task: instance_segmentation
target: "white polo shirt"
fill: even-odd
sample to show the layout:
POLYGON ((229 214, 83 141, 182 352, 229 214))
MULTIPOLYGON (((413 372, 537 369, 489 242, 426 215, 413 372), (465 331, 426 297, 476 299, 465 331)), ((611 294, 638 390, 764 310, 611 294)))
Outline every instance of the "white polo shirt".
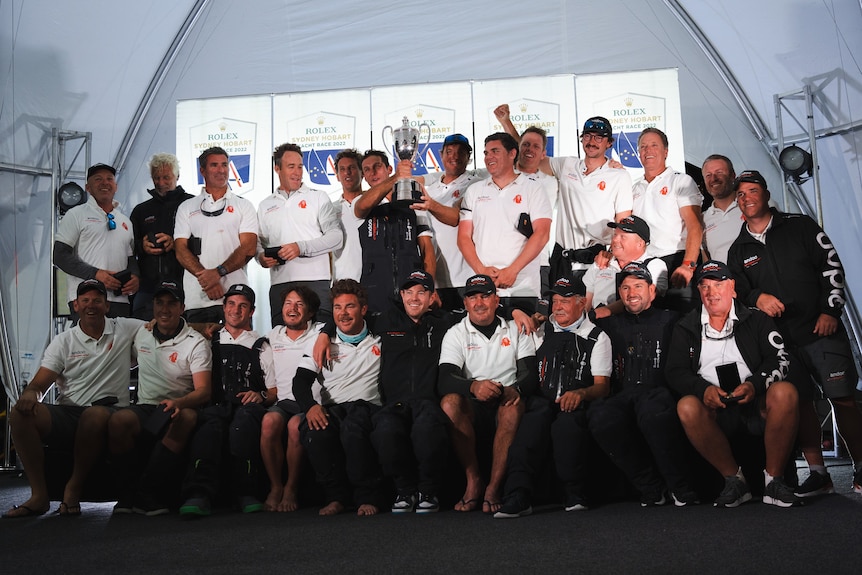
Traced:
MULTIPOLYGON (((450 226, 441 222, 433 216, 429 218, 432 229, 437 263, 436 269, 435 282, 437 288, 463 287, 467 279, 475 273, 465 260, 457 244, 458 226, 450 226)), ((442 183, 442 173, 425 175, 425 185, 426 193, 437 202, 445 206, 453 207, 464 195, 468 186, 482 177, 488 177, 478 175, 476 171, 466 171, 454 180, 448 183, 442 183)))
POLYGON ((183 327, 178 335, 162 343, 145 326, 139 329, 134 342, 134 349, 138 360, 139 372, 138 400, 139 404, 158 404, 165 400, 183 397, 194 389, 192 374, 211 371, 212 357, 210 345, 205 338, 183 321, 183 327))
POLYGON ((319 369, 310 356, 303 356, 298 366, 318 373, 318 379, 321 383, 321 405, 327 405, 364 400, 376 405, 382 405, 379 389, 380 356, 381 352, 380 337, 370 333, 357 345, 342 342, 335 334, 330 341, 331 368, 319 369))
MULTIPOLYGON (((213 269, 222 264, 240 245, 239 234, 244 233, 258 234, 257 215, 251 202, 228 191, 221 200, 214 203, 211 196, 203 187, 201 194, 185 201, 180 205, 176 213, 175 238, 187 239, 193 236, 201 239, 201 254, 197 257, 205 269, 213 269), (205 215, 203 211, 211 213, 223 208, 223 212, 217 216, 212 217, 205 215)), ((190 310, 223 305, 221 300, 210 300, 199 284, 196 277, 186 270, 183 277, 183 286, 186 298, 186 309, 190 310)), ((221 278, 220 282, 225 292, 231 285, 239 283, 248 284, 248 278, 244 266, 221 278)))
MULTIPOLYGON (((133 253, 134 242, 132 225, 128 217, 119 212, 119 202, 113 201, 114 209, 110 212, 113 216, 116 226, 114 230, 109 230, 107 214, 90 194, 86 203, 69 210, 60 221, 55 236, 55 240, 71 246, 75 255, 82 261, 99 269, 117 272, 125 270, 128 265, 128 259, 133 253)), ((67 283, 67 301, 75 301, 77 287, 85 278, 79 278, 69 275, 67 283)), ((115 296, 113 290, 108 290, 108 301, 129 304, 128 296, 115 296)))
POLYGON ((258 208, 258 220, 259 230, 258 255, 263 253, 263 248, 279 246, 296 242, 300 251, 300 257, 270 268, 271 285, 295 281, 314 281, 331 279, 329 253, 343 246, 344 236, 339 223, 339 216, 327 194, 321 190, 311 189, 304 184, 295 192, 286 192, 280 188, 261 202, 258 208))
POLYGON ((106 318, 104 331, 99 339, 94 339, 84 333, 78 325, 57 335, 48 345, 43 354, 40 366, 64 376, 57 384, 59 405, 76 406, 87 406, 100 399, 113 396, 118 399, 117 407, 129 406, 129 390, 132 349, 132 343, 138 330, 145 322, 130 318, 106 318))
MULTIPOLYGON (((460 217, 462 221, 471 221, 473 226, 472 238, 476 248, 477 256, 484 265, 502 268, 508 267, 522 251, 528 239, 516 229, 520 213, 527 213, 533 222, 542 219, 552 219, 552 213, 547 196, 540 183, 524 174, 520 174, 502 190, 489 178, 469 185, 461 206, 460 217)), ((537 256, 521 270, 513 286, 506 289, 498 289, 498 296, 540 297, 540 260, 537 256)))
POLYGON ((514 320, 501 320, 491 338, 487 338, 473 326, 467 316, 447 331, 443 339, 439 364, 446 363, 461 367, 466 378, 477 380, 493 380, 505 386, 510 386, 516 384, 517 360, 536 355, 532 337, 521 334, 514 320))
POLYGON ((711 259, 726 263, 730 246, 738 236, 744 222, 744 217, 735 201, 728 206, 726 212, 712 205, 703 213, 704 225, 704 241, 711 259))
MULTIPOLYGON (((622 270, 616 257, 613 257, 606 268, 601 269, 594 263, 590 265, 583 277, 587 292, 593 294, 592 303, 593 308, 603 305, 607 305, 617 300, 616 287, 616 276, 622 270)), ((652 276, 658 297, 664 295, 668 286, 668 271, 665 262, 658 258, 653 258, 645 265, 652 276)), ((646 259, 645 254, 632 262, 641 263, 646 259)))
POLYGON ((358 218, 355 214, 353 204, 342 197, 333 203, 336 213, 340 215, 340 223, 344 232, 344 241, 342 247, 333 251, 333 276, 335 280, 342 279, 353 279, 358 282, 361 278, 362 270, 362 249, 358 229, 364 222, 364 218, 358 218))
MULTIPOLYGON (((582 249, 596 244, 606 246, 610 243, 614 231, 605 224, 614 220, 617 213, 631 211, 633 206, 631 177, 625 169, 610 168, 607 161, 599 168, 586 175, 585 160, 575 157, 553 157, 549 159, 551 169, 559 183, 559 188, 555 240, 563 249, 582 249)), ((581 269, 585 268, 586 264, 573 264, 581 269)))
MULTIPOLYGON (((268 333, 269 345, 264 348, 261 354, 261 362, 268 381, 271 375, 274 380, 273 385, 267 385, 268 388, 277 387, 277 396, 278 400, 286 399, 295 401, 293 390, 293 379, 303 356, 312 356, 313 348, 323 324, 321 323, 313 324, 309 323, 308 329, 295 340, 288 337, 285 326, 277 326, 268 333)), ((320 384, 316 381, 312 388, 312 392, 316 401, 320 401, 320 384)))
POLYGON ((682 207, 702 205, 703 198, 694 181, 685 173, 676 172, 669 166, 649 183, 643 177, 635 183, 633 189, 633 214, 645 220, 649 226, 651 240, 646 252, 650 256, 663 257, 685 249, 687 231, 679 211, 682 207))
POLYGON ((539 255, 540 266, 548 266, 550 257, 554 247, 555 241, 555 232, 557 224, 557 206, 558 182, 556 178, 541 171, 533 173, 523 173, 529 178, 538 182, 544 191, 548 199, 549 206, 551 207, 552 219, 548 243, 539 255))

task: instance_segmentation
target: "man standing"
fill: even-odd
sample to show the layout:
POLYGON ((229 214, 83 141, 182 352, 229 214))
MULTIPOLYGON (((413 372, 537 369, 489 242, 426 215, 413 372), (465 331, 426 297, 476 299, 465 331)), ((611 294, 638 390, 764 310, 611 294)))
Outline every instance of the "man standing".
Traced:
POLYGON ((319 368, 311 356, 303 356, 294 378, 293 392, 305 416, 300 425, 301 438, 316 473, 318 482, 323 486, 327 504, 319 511, 320 515, 329 516, 344 512, 352 499, 358 507, 357 516, 370 516, 378 513, 385 501, 381 490, 382 476, 370 438, 373 417, 381 403, 378 382, 380 370, 380 338, 370 333, 365 322, 368 306, 365 288, 353 280, 346 279, 335 282, 332 291, 333 313, 337 331, 330 341, 331 365, 319 368), (316 401, 311 388, 316 380, 322 385, 320 402, 316 401), (355 491, 351 499, 351 483, 355 491))
POLYGON ((423 269, 433 276, 436 268, 436 262, 427 215, 410 208, 392 203, 391 196, 397 179, 412 177, 412 163, 406 160, 399 162, 397 173, 393 174, 387 155, 380 151, 368 150, 363 157, 362 166, 363 175, 370 188, 357 199, 354 206, 356 216, 365 220, 359 229, 363 266, 361 283, 368 290, 370 311, 374 313, 386 310, 397 293, 398 282, 404 274, 415 269, 423 269))
POLYGON ((712 205, 703 212, 704 228, 704 243, 707 249, 710 259, 727 262, 728 252, 730 246, 739 234, 743 218, 737 202, 734 187, 734 182, 736 175, 730 159, 720 154, 712 154, 705 159, 702 166, 702 173, 706 190, 713 199, 712 205))
POLYGON ((703 233, 701 213, 702 196, 695 183, 688 175, 675 171, 666 164, 668 152, 668 142, 666 134, 657 128, 645 128, 638 138, 639 157, 644 169, 644 176, 633 185, 633 213, 646 221, 653 233, 647 255, 663 258, 670 274, 669 283, 673 288, 683 288, 690 283, 699 257, 703 233))
POLYGON ((183 268, 177 260, 174 248, 174 230, 177 209, 182 202, 193 197, 177 185, 179 174, 179 166, 177 158, 172 154, 154 154, 149 163, 150 171, 154 186, 149 192, 151 198, 135 206, 130 217, 133 226, 135 254, 140 268, 140 288, 133 300, 134 316, 140 319, 149 320, 153 318, 152 295, 161 281, 182 282, 183 268))
MULTIPOLYGON (((311 355, 322 324, 315 324, 312 320, 320 304, 317 294, 307 286, 295 285, 284 291, 282 306, 283 324, 275 327, 267 334, 270 344, 265 350, 261 358, 268 378, 273 378, 278 402, 263 416, 260 439, 260 451, 269 480, 270 490, 264 505, 266 511, 291 512, 298 509, 298 488, 304 456, 299 429, 302 411, 293 393, 293 381, 302 357, 311 355), (287 461, 287 481, 283 480, 283 468, 287 461)), ((319 386, 315 385, 313 391, 320 395, 319 386)))
POLYGON ((612 258, 604 268, 600 268, 596 263, 591 264, 583 279, 587 289, 586 300, 588 310, 595 309, 596 319, 623 312, 624 304, 618 296, 619 281, 621 280, 620 271, 632 262, 643 263, 655 279, 653 285, 658 295, 663 295, 667 288, 667 269, 664 261, 659 258, 650 258, 645 254, 650 241, 650 229, 646 222, 637 216, 628 215, 618 222, 609 222, 607 226, 614 229, 611 245, 612 258))
POLYGON ((514 321, 504 321, 496 315, 499 299, 492 277, 479 274, 468 279, 465 286, 464 304, 468 315, 447 332, 442 342, 438 388, 442 408, 451 421, 453 447, 466 473, 466 487, 464 495, 455 507, 455 511, 473 511, 481 505, 484 513, 496 513, 501 507, 501 492, 509 452, 524 411, 523 397, 534 394, 538 383, 534 345, 531 339, 521 333, 514 321), (487 487, 483 486, 476 449, 476 438, 486 433, 493 435, 493 448, 490 478, 487 487))
POLYGON ((597 443, 640 493, 642 507, 658 506, 666 504, 668 491, 676 506, 684 506, 698 503, 698 496, 690 486, 686 444, 676 411, 676 399, 671 393, 664 376, 672 330, 678 314, 653 307, 657 292, 650 269, 641 263, 630 263, 618 272, 620 301, 624 306, 623 312, 597 322, 610 338, 613 356, 612 395, 591 405, 589 413, 589 426, 597 443))
POLYGON ((76 296, 77 286, 85 279, 98 279, 110 292, 107 297, 112 306, 108 312, 110 317, 130 317, 132 312, 128 297, 138 291, 140 274, 134 255, 134 239, 131 221, 119 209, 120 204, 114 200, 117 189, 115 168, 104 164, 95 164, 87 170, 86 189, 89 195, 87 203, 70 209, 60 221, 56 235, 53 251, 55 265, 68 274, 67 299, 73 319, 77 319, 72 303, 76 296))
POLYGON ((212 147, 202 152, 198 159, 201 173, 205 182, 200 195, 185 201, 178 209, 176 217, 175 248, 178 261, 185 269, 183 285, 188 301, 186 316, 190 322, 218 322, 223 320, 221 301, 228 285, 249 283, 244 267, 256 252, 257 236, 257 217, 252 203, 229 190, 229 156, 222 148, 212 147))
POLYGON ((364 220, 355 216, 353 203, 362 192, 361 184, 362 180, 362 155, 354 149, 347 149, 339 152, 335 158, 336 176, 342 187, 342 197, 333 203, 336 213, 340 214, 340 221, 344 235, 344 241, 342 247, 333 252, 333 274, 334 280, 343 279, 352 279, 358 282, 361 278, 362 270, 362 251, 358 230, 364 220))
MULTIPOLYGON (((585 157, 543 157, 537 166, 543 173, 555 176, 559 184, 559 190, 555 226, 555 243, 550 260, 550 273, 552 278, 582 276, 600 251, 611 242, 611 234, 605 225, 609 222, 618 221, 632 212, 632 193, 631 178, 625 169, 611 168, 606 153, 613 146, 612 126, 606 118, 594 115, 584 123, 580 139, 585 157)), ((494 113, 509 134, 516 135, 516 131, 509 118, 509 105, 501 105, 494 113)), ((537 152, 524 150, 528 154, 537 152)))
POLYGON ((462 203, 458 235, 458 245, 466 261, 475 272, 492 278, 501 297, 509 298, 513 306, 521 308, 528 313, 535 312, 540 290, 540 261, 538 257, 548 240, 552 214, 548 199, 538 182, 523 174, 516 174, 514 168, 518 153, 517 142, 508 134, 501 132, 488 136, 485 140, 485 163, 490 177, 470 185, 462 203))
POLYGON ((277 147, 273 154, 274 170, 279 179, 279 186, 276 192, 261 202, 258 208, 259 236, 261 247, 257 257, 262 266, 270 269, 271 281, 269 296, 273 326, 280 325, 283 320, 279 305, 288 283, 294 284, 298 282, 308 286, 317 294, 321 303, 318 321, 327 321, 331 316, 331 304, 329 292, 331 282, 330 253, 341 248, 344 241, 344 234, 339 225, 338 216, 326 192, 309 188, 303 184, 303 163, 302 152, 299 146, 287 143, 277 147))
POLYGON ((820 226, 808 216, 782 213, 768 206, 770 196, 765 179, 756 171, 743 171, 735 181, 738 203, 746 222, 730 249, 728 263, 735 276, 740 300, 772 317, 784 337, 790 352, 810 378, 798 383, 802 400, 800 406, 799 443, 811 473, 798 490, 797 495, 806 496, 832 492, 834 488, 824 465, 821 448, 821 428, 813 403, 815 391, 810 382, 811 377, 832 404, 836 423, 855 465, 853 490, 862 493, 862 415, 854 399, 857 374, 849 339, 840 318, 845 303, 843 267, 833 244, 820 226))
POLYGON ((211 404, 200 411, 198 426, 189 446, 190 464, 183 486, 185 501, 179 511, 184 517, 198 517, 210 515, 212 499, 217 495, 222 474, 221 464, 225 436, 229 446, 232 491, 239 508, 244 513, 260 512, 264 507, 257 496, 261 455, 260 450, 261 425, 267 407, 273 404, 276 398, 274 376, 263 367, 263 356, 270 348, 266 340, 250 328, 255 307, 255 293, 248 285, 237 284, 229 287, 224 299, 225 326, 213 336, 211 344, 213 363, 213 387, 211 404))
POLYGON ((73 305, 80 317, 78 324, 54 338, 44 352, 40 368, 29 384, 23 389, 17 402, 9 414, 13 442, 30 484, 31 494, 27 501, 3 513, 4 519, 43 515, 50 506, 44 468, 44 445, 74 451, 74 470, 65 490, 59 514, 80 515, 80 498, 87 473, 105 448, 108 419, 115 408, 129 406, 129 372, 131 364, 131 344, 142 322, 124 318, 105 319, 108 309, 107 290, 99 280, 87 279, 78 284, 73 305), (57 382, 59 394, 56 406, 40 402, 44 395, 57 382))
POLYGON ((154 294, 155 324, 150 332, 144 326, 138 330, 133 344, 139 367, 138 404, 113 412, 108 422, 108 445, 120 478, 120 498, 114 509, 115 513, 138 513, 149 516, 166 514, 171 496, 172 480, 184 464, 183 453, 198 420, 198 408, 209 402, 211 395, 211 351, 206 339, 190 327, 182 317, 184 309, 184 293, 177 283, 163 281, 154 294), (141 454, 145 463, 143 473, 139 474, 141 454), (155 447, 149 450, 152 440, 156 440, 155 447), (145 445, 144 453, 137 453, 145 445))
POLYGON ((799 506, 801 501, 784 481, 782 475, 793 448, 799 416, 797 391, 793 384, 785 380, 789 369, 789 359, 781 336, 770 318, 758 310, 751 310, 734 298, 735 282, 725 263, 709 260, 698 267, 694 279, 702 301, 702 308, 693 310, 676 324, 673 333, 666 372, 669 385, 682 396, 677 405, 678 416, 693 447, 725 478, 725 487, 713 504, 717 507, 735 507, 751 499, 750 489, 732 453, 728 437, 740 432, 763 434, 766 454, 763 503, 784 507, 799 506))

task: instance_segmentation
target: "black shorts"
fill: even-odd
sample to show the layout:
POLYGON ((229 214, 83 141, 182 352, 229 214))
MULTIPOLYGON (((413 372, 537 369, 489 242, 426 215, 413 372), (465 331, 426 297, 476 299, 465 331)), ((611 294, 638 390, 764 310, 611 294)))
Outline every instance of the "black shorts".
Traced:
POLYGON ((741 433, 746 433, 758 436, 763 436, 765 432, 765 420, 761 415, 758 398, 756 398, 748 404, 738 405, 730 405, 723 409, 716 409, 717 416, 716 420, 719 426, 728 438, 741 433))
POLYGON ((292 416, 304 413, 303 412, 297 401, 286 399, 279 401, 268 409, 267 411, 277 413, 287 422, 292 416))
MULTIPOLYGON (((797 348, 794 356, 820 389, 826 398, 836 398, 853 397, 858 380, 856 367, 849 340, 843 325, 839 325, 839 329, 833 335, 819 338, 813 342, 797 348)), ((815 397, 805 397, 805 399, 812 399, 815 397)))
POLYGON ((64 449, 73 449, 74 442, 79 420, 86 406, 72 406, 48 404, 42 404, 48 409, 51 419, 51 429, 48 435, 45 439, 45 443, 53 448, 64 449))

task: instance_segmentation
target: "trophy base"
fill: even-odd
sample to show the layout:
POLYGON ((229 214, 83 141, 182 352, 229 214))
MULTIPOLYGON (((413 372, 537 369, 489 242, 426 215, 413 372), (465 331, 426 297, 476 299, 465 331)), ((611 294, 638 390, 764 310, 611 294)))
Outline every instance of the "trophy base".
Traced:
POLYGON ((400 207, 408 206, 414 203, 421 202, 421 189, 419 185, 415 180, 409 179, 403 179, 396 182, 391 202, 400 207))

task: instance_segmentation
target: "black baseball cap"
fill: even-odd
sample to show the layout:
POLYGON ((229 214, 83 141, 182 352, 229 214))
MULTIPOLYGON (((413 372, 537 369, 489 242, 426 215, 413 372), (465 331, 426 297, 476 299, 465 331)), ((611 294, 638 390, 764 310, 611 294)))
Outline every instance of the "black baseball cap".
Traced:
POLYGON ((233 284, 227 291, 224 296, 225 301, 229 297, 233 295, 241 295, 247 298, 253 307, 255 304, 255 292, 248 285, 242 284, 233 284))
POLYGON ((432 276, 426 272, 421 270, 416 270, 409 274, 400 285, 400 290, 404 290, 414 285, 420 285, 429 291, 434 291, 434 280, 432 276))
POLYGON ((78 297, 87 292, 94 290, 98 291, 107 297, 107 290, 104 284, 100 281, 96 279, 88 279, 81 282, 77 287, 76 293, 78 297))
POLYGON ((87 171, 87 180, 94 174, 99 171, 104 170, 111 171, 112 175, 116 175, 116 169, 109 165, 102 163, 98 163, 89 167, 87 171))
POLYGON ((471 146, 467 137, 459 133, 455 133, 446 137, 443 142, 441 149, 447 146, 455 144, 459 144, 466 147, 470 153, 474 150, 471 146))
POLYGON ((631 262, 624 267, 618 274, 620 283, 627 277, 631 276, 645 281, 653 285, 653 279, 650 272, 644 263, 638 262, 631 262))
POLYGON ((582 134, 591 133, 596 133, 608 138, 612 138, 612 125, 607 118, 599 116, 595 116, 588 119, 584 124, 582 134))
POLYGON ((164 293, 168 293, 181 303, 184 303, 184 292, 182 287, 175 282, 169 281, 162 281, 155 291, 153 296, 154 298, 164 293))
POLYGON ((493 281, 489 276, 482 274, 478 274, 468 278, 465 284, 464 297, 475 294, 491 294, 496 293, 496 287, 493 281))
POLYGON ((753 170, 746 170, 741 172, 734 181, 734 191, 738 190, 740 184, 744 182, 759 184, 764 191, 768 190, 767 183, 764 177, 760 173, 759 171, 753 170))
POLYGON ((715 260, 709 260, 699 265, 694 274, 695 285, 699 284, 702 280, 707 278, 721 280, 732 279, 732 275, 728 266, 723 262, 715 260))
POLYGON ((587 290, 583 281, 579 278, 572 279, 564 277, 561 277, 555 281, 553 285, 543 294, 547 297, 551 297, 554 295, 559 295, 563 297, 571 297, 576 295, 585 296, 587 290))
POLYGON ((607 226, 611 228, 618 228, 628 233, 634 233, 640 236, 646 243, 650 243, 650 229, 648 224, 642 219, 633 215, 631 215, 624 218, 619 222, 608 222, 607 226))

